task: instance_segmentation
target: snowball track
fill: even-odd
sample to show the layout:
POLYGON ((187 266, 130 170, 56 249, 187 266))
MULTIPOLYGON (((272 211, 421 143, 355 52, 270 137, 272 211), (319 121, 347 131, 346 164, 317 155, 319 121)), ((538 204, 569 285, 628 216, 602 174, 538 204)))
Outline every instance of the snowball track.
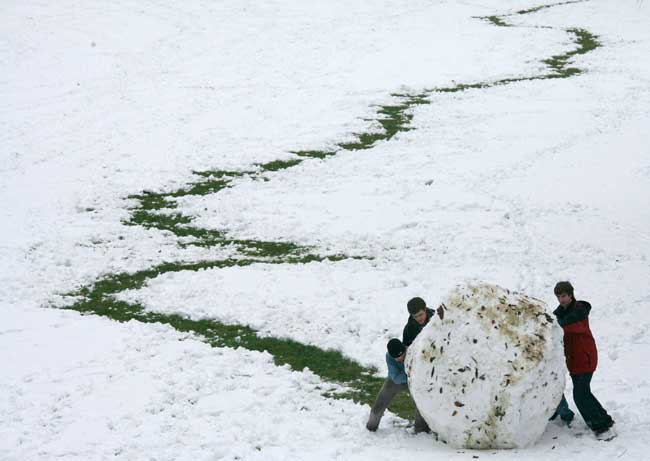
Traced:
MULTIPOLYGON (((228 188, 236 188, 240 180, 269 181, 268 173, 290 169, 310 159, 324 160, 345 151, 369 150, 381 142, 389 141, 398 133, 411 130, 412 110, 419 105, 430 104, 432 95, 484 89, 526 81, 569 78, 581 74, 585 70, 570 66, 572 57, 586 53, 600 46, 596 36, 584 29, 569 28, 564 31, 574 37, 575 48, 542 60, 549 71, 536 75, 512 77, 490 81, 459 83, 450 86, 390 94, 395 102, 377 107, 375 118, 369 121, 373 129, 354 134, 351 140, 335 143, 332 150, 303 150, 291 152, 292 157, 256 165, 248 171, 195 171, 196 181, 174 190, 160 193, 147 191, 127 197, 136 203, 130 210, 130 217, 123 224, 171 232, 177 237, 179 246, 224 247, 233 252, 227 259, 187 262, 172 261, 133 273, 110 274, 88 286, 68 295, 77 300, 64 308, 108 317, 119 321, 138 320, 143 322, 166 323, 181 331, 192 331, 203 336, 213 346, 239 346, 254 350, 266 350, 273 354, 278 365, 287 363, 297 370, 307 366, 324 379, 338 382, 349 387, 352 391, 338 396, 349 397, 363 403, 370 403, 381 380, 372 376, 376 370, 364 367, 334 351, 327 351, 297 342, 270 338, 259 339, 254 330, 242 325, 228 325, 209 319, 196 321, 175 315, 147 312, 142 306, 114 299, 123 291, 144 286, 148 281, 167 273, 260 264, 302 264, 321 261, 341 261, 365 256, 337 254, 322 255, 315 249, 289 242, 240 239, 230 236, 229 232, 193 226, 193 218, 175 210, 178 198, 216 194, 228 188)), ((545 5, 509 14, 478 17, 499 27, 519 27, 508 22, 509 17, 534 13, 542 9, 572 4, 578 1, 545 5)), ((405 418, 411 413, 408 403, 403 403, 393 410, 405 418)))

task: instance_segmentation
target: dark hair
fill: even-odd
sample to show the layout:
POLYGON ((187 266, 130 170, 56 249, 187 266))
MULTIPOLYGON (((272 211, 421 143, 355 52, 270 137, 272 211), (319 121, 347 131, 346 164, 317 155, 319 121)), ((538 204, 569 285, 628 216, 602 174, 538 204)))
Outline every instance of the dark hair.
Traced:
POLYGON ((424 300, 419 297, 415 297, 408 301, 407 306, 408 311, 411 315, 415 314, 420 311, 426 309, 426 304, 424 300))
POLYGON ((562 294, 567 294, 571 296, 572 298, 574 295, 574 289, 570 282, 566 281, 560 281, 555 285, 554 292, 556 296, 558 296, 562 294))
POLYGON ((400 357, 406 350, 406 348, 402 342, 396 338, 392 338, 387 344, 388 353, 394 358, 400 357))

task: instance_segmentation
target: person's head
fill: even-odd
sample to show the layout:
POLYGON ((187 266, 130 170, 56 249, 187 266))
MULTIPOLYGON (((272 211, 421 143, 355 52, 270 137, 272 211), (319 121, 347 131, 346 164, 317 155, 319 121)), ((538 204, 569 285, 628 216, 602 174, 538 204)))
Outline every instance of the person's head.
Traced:
POLYGON ((408 301, 407 305, 407 309, 409 313, 414 320, 421 325, 425 324, 427 320, 426 307, 426 303, 421 297, 415 297, 408 301))
POLYGON ((403 362, 405 357, 406 348, 402 342, 398 339, 394 338, 387 343, 387 349, 390 356, 394 358, 398 362, 403 362))
POLYGON ((568 307, 574 299, 574 289, 570 282, 566 281, 562 281, 555 284, 554 292, 561 306, 568 307))

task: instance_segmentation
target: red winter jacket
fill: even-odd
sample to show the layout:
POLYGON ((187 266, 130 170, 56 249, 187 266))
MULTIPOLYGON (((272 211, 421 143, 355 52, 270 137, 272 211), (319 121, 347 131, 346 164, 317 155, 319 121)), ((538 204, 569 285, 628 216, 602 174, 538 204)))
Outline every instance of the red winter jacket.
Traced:
POLYGON ((578 301, 574 300, 566 309, 560 305, 554 312, 560 325, 563 329, 564 333, 564 347, 567 367, 571 375, 575 375, 594 372, 597 366, 597 351, 595 342, 589 327, 589 323, 588 316, 592 306, 586 301, 578 301))

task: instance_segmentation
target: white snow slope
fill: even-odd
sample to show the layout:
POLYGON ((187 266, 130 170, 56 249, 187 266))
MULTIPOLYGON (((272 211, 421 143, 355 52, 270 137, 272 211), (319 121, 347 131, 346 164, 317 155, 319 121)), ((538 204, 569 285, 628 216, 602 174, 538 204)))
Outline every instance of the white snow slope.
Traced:
POLYGON ((650 3, 638 0, 571 2, 506 19, 516 27, 499 27, 479 17, 513 12, 544 4, 544 0, 405 1, 133 1, 97 2, 66 0, 55 2, 4 2, 0 7, 0 260, 0 460, 99 459, 475 459, 647 459, 650 429, 650 285, 650 3), (585 72, 567 79, 535 80, 456 92, 430 92, 430 104, 413 107, 411 129, 365 150, 343 151, 325 160, 306 160, 294 168, 266 174, 267 182, 243 177, 218 194, 179 198, 179 208, 202 227, 222 230, 235 238, 291 241, 327 254, 338 252, 372 259, 240 267, 168 273, 119 298, 139 302, 149 310, 247 325, 263 333, 335 350, 383 373, 385 340, 401 334, 408 298, 419 295, 433 305, 458 283, 471 278, 497 284, 554 303, 552 287, 561 278, 573 281, 577 297, 592 302, 591 324, 601 356, 591 389, 615 419, 619 437, 607 444, 594 439, 578 415, 571 430, 551 422, 537 445, 524 450, 477 452, 451 449, 425 435, 412 435, 404 420, 387 414, 376 434, 364 430, 369 406, 321 396, 331 385, 309 371, 275 367, 270 354, 209 346, 199 338, 156 324, 122 323, 47 307, 61 304, 60 295, 110 273, 145 269, 165 261, 196 261, 228 255, 229 248, 179 247, 173 233, 122 225, 133 203, 125 197, 146 190, 167 191, 192 181, 194 170, 247 170, 252 165, 291 157, 291 150, 326 149, 372 128, 377 105, 393 103, 393 94, 548 73, 542 60, 577 48, 568 28, 580 28, 597 35, 602 46, 570 61, 585 72))

